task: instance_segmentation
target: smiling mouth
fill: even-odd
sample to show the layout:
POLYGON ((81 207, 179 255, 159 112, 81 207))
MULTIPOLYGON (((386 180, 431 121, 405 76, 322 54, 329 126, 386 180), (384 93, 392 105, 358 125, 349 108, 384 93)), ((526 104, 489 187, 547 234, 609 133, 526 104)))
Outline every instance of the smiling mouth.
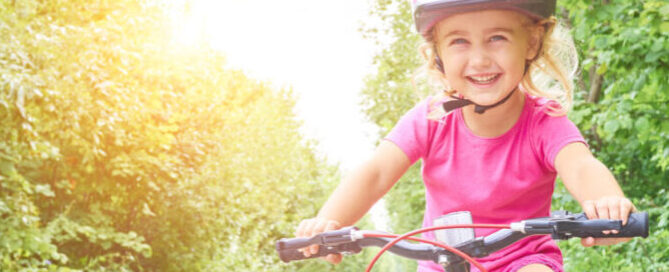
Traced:
POLYGON ((492 75, 480 76, 467 76, 466 78, 473 83, 478 84, 489 84, 493 82, 499 78, 501 74, 490 74, 492 75))

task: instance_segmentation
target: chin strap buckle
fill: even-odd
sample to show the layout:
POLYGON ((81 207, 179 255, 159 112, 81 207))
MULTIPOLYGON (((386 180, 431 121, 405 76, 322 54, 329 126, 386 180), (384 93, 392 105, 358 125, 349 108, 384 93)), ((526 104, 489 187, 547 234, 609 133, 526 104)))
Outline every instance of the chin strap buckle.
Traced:
POLYGON ((442 106, 446 113, 448 113, 454 110, 471 104, 475 105, 474 111, 479 114, 483 114, 487 110, 502 104, 508 100, 517 88, 513 89, 507 96, 498 102, 491 105, 481 105, 477 104, 470 100, 453 96, 450 97, 456 99, 454 100, 447 101, 442 104, 442 106))

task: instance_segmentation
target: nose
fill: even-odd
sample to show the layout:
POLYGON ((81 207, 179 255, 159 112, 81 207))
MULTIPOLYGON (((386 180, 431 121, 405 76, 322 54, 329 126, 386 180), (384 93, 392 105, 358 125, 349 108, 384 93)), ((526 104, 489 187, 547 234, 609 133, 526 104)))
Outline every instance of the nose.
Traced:
POLYGON ((469 63, 472 68, 486 68, 490 66, 491 66, 492 62, 491 57, 489 53, 485 48, 481 47, 472 48, 470 52, 469 59, 469 63))

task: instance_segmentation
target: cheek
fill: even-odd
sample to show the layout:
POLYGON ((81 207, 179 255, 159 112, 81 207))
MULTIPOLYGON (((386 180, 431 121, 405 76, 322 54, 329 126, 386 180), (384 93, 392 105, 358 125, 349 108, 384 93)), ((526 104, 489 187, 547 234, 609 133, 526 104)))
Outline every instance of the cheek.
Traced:
POLYGON ((446 64, 445 69, 445 77, 446 79, 453 88, 459 89, 461 86, 464 79, 462 77, 462 67, 456 63, 454 62, 449 62, 449 64, 446 64))
POLYGON ((522 78, 525 69, 526 61, 524 52, 518 51, 514 52, 508 52, 508 54, 504 54, 504 56, 500 56, 504 63, 504 65, 508 71, 514 74, 518 74, 518 77, 522 78))
POLYGON ((466 58, 463 56, 466 54, 454 54, 453 52, 449 52, 442 55, 443 56, 443 63, 446 76, 450 76, 452 77, 460 75, 462 72, 462 70, 466 63, 466 58))

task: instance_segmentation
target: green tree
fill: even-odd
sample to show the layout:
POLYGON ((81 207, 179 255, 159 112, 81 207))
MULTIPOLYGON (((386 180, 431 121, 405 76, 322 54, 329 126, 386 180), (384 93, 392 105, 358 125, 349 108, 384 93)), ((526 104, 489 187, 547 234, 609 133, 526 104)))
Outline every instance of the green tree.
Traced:
POLYGON ((315 154, 312 143, 301 136, 298 121, 293 113, 295 99, 290 90, 276 90, 225 66, 225 56, 206 47, 184 47, 172 42, 170 34, 170 5, 157 1, 30 1, 0 0, 0 136, 0 236, 0 271, 21 271, 81 270, 88 271, 198 271, 293 270, 327 266, 322 263, 281 265, 274 250, 274 241, 291 236, 297 221, 314 215, 338 175, 336 170, 315 154))
MULTIPOLYGON (((577 82, 576 103, 570 117, 579 127, 588 141, 594 154, 611 169, 625 192, 641 210, 648 211, 651 216, 651 237, 616 246, 590 249, 584 249, 575 241, 560 244, 565 254, 566 270, 629 271, 661 271, 669 269, 669 253, 660 249, 667 247, 666 237, 669 233, 669 223, 666 211, 669 207, 666 176, 669 169, 668 157, 669 151, 669 119, 665 118, 669 110, 667 103, 669 99, 669 5, 666 1, 622 1, 613 3, 608 1, 563 1, 561 9, 562 16, 571 27, 581 61, 581 75, 577 82)), ((558 207, 574 205, 562 200, 571 200, 560 185, 553 205, 558 207)))
MULTIPOLYGON (((369 16, 381 22, 380 26, 371 24, 363 27, 363 34, 366 38, 374 40, 382 49, 380 53, 375 56, 376 73, 367 76, 362 92, 363 99, 362 108, 368 118, 380 128, 380 135, 384 136, 388 134, 400 117, 417 103, 422 96, 413 83, 414 79, 414 71, 421 65, 422 61, 417 50, 422 38, 414 30, 410 5, 408 1, 400 1, 383 0, 374 2, 369 16)), ((390 227, 394 233, 404 233, 421 227, 425 205, 424 188, 420 172, 420 164, 416 162, 384 197, 387 210, 390 216, 390 227)), ((416 271, 416 262, 393 256, 386 256, 390 263, 394 264, 395 271, 416 271)))

